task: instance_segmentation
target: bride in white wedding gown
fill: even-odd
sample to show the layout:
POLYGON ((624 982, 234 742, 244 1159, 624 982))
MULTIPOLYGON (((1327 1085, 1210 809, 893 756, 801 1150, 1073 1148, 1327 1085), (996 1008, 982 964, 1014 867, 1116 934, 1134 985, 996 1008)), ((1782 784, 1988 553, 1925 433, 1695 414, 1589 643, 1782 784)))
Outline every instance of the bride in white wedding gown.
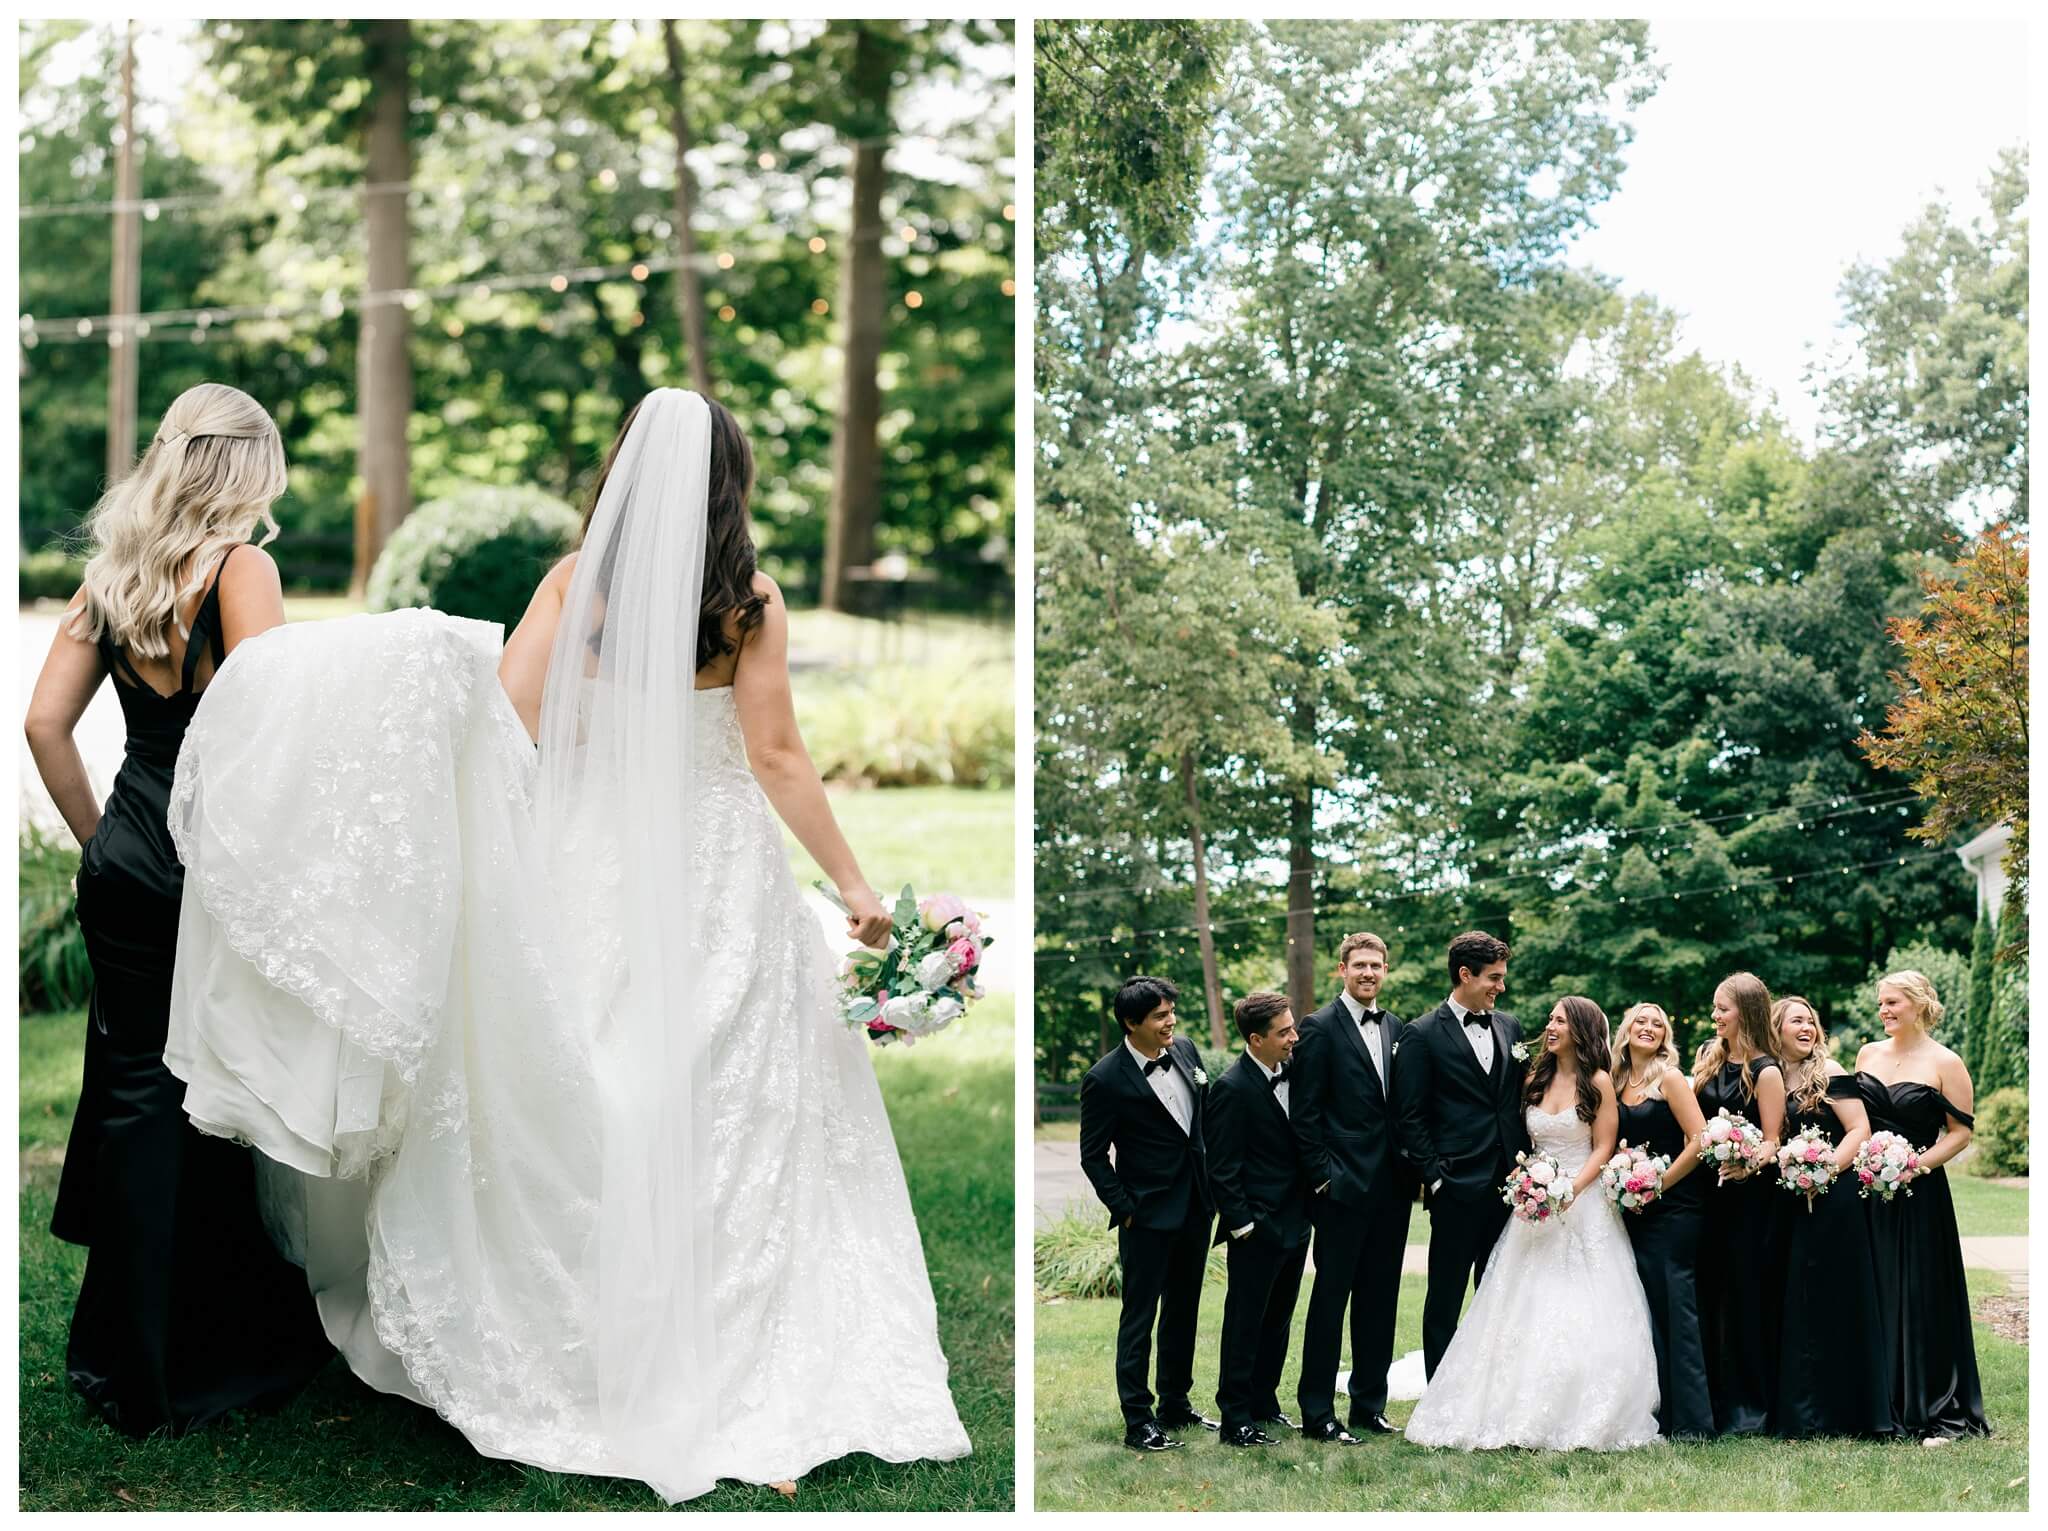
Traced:
POLYGON ((730 415, 692 393, 663 389, 642 400, 615 444, 578 553, 550 575, 502 653, 497 627, 419 610, 278 628, 241 644, 208 687, 179 761, 170 819, 187 872, 167 1063, 185 1082, 191 1119, 263 1150, 275 1233, 303 1260, 330 1337, 365 1382, 431 1405, 485 1453, 551 1469, 641 1478, 674 1503, 729 1479, 780 1483, 852 1451, 896 1461, 966 1455, 904 1178, 864 1041, 837 1020, 833 959, 795 887, 776 820, 778 810, 841 886, 854 936, 878 938, 889 925, 839 836, 788 712, 784 612, 743 541, 751 459, 730 415))
POLYGON ((1525 1118, 1533 1146, 1556 1157, 1577 1194, 1563 1212, 1537 1224, 1510 1217, 1489 1258, 1482 1282, 1404 1430, 1409 1440, 1429 1447, 1619 1450, 1645 1445, 1658 1439, 1655 1412, 1659 1399, 1649 1312, 1622 1217, 1593 1182, 1615 1147, 1618 1115, 1607 1063, 1606 1018, 1591 1000, 1570 995, 1553 1009, 1525 1095, 1525 1118))

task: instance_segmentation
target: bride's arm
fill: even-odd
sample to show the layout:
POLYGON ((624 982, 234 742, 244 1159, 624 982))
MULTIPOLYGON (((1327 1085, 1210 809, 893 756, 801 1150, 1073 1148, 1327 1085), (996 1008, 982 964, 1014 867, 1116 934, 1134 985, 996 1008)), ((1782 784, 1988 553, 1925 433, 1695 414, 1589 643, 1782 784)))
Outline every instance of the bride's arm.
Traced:
POLYGON ((1618 1106, 1611 1078, 1607 1070, 1598 1070, 1594 1075, 1594 1084, 1600 1100, 1592 1127, 1592 1146, 1588 1158, 1572 1182, 1573 1199, 1584 1193, 1597 1179, 1601 1170, 1616 1151, 1618 1135, 1618 1106))
POLYGON ((742 643, 733 684, 738 718, 751 768, 776 813, 827 875, 850 910, 849 933, 863 944, 878 945, 890 929, 890 920, 862 873, 834 818, 819 775, 798 730, 789 683, 787 610, 777 586, 763 574, 755 576, 754 589, 765 598, 761 623, 742 643))
POLYGON ((98 827, 100 809, 73 732, 106 672, 96 645, 70 635, 69 625, 84 603, 82 589, 66 608, 27 707, 24 730, 32 758, 54 805, 82 847, 98 827))

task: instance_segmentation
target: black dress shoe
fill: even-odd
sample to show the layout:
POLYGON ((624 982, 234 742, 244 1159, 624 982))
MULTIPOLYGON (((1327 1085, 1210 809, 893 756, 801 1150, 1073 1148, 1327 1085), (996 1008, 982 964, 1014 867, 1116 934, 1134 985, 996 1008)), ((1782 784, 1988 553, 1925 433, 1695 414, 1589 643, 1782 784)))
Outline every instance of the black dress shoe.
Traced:
POLYGON ((1269 1414, 1262 1416, 1262 1420, 1269 1421, 1276 1421, 1286 1429, 1291 1430, 1299 1430, 1298 1422, 1283 1411, 1276 1409, 1269 1414))
POLYGON ((1276 1440, 1252 1424, 1245 1424, 1220 1433, 1221 1444, 1234 1447, 1253 1447, 1279 1444, 1276 1440))
POLYGON ((1314 1427, 1305 1428, 1303 1432, 1305 1439, 1325 1443, 1331 1443, 1348 1446, 1362 1444, 1360 1439, 1333 1419, 1314 1427))
POLYGON ((1161 1426, 1169 1429, 1196 1426, 1211 1431, 1220 1431, 1219 1421, 1205 1417, 1191 1408, 1186 1413, 1169 1416, 1162 1414, 1157 1421, 1161 1426))
POLYGON ((1352 1428, 1376 1434, 1401 1434, 1400 1428, 1389 1421, 1383 1413, 1375 1413, 1362 1421, 1356 1420, 1352 1421, 1352 1428))
POLYGON ((1170 1436, 1158 1423, 1149 1420, 1129 1427, 1124 1438, 1124 1444, 1133 1449, 1146 1452, 1161 1452, 1178 1448, 1182 1443, 1170 1436))

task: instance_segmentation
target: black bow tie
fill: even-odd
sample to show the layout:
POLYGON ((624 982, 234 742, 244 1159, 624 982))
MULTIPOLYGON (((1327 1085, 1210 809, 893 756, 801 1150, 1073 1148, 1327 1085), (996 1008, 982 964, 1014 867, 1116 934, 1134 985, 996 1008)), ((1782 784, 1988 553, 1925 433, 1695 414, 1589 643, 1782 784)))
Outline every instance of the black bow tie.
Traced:
POLYGON ((1143 1072, 1148 1077, 1155 1072, 1166 1069, 1170 1067, 1170 1058, 1163 1052, 1158 1058, 1143 1064, 1143 1072))
POLYGON ((1463 1025, 1470 1027, 1483 1027, 1491 1024, 1491 1012, 1468 1012, 1464 1018, 1463 1025))
POLYGON ((1268 1088, 1276 1092, 1279 1085, 1286 1082, 1289 1076, 1289 1066, 1283 1065, 1278 1071, 1268 1076, 1268 1088))
POLYGON ((1375 1024, 1382 1022, 1384 1013, 1376 1009, 1363 1009, 1357 1018, 1360 1025, 1375 1024))

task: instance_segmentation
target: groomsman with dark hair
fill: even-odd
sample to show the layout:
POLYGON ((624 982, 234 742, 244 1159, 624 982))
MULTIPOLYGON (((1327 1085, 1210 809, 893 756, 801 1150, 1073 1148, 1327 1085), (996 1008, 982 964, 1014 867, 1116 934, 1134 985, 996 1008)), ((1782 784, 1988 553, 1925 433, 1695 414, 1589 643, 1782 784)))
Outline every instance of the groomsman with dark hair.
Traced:
POLYGON ((1137 976, 1125 981, 1112 1002, 1125 1039, 1085 1075, 1080 1092, 1080 1163, 1118 1232, 1123 1283, 1115 1372, 1129 1446, 1140 1451, 1168 1451, 1181 1443, 1168 1431, 1190 1425, 1215 1430, 1219 1425, 1199 1414, 1190 1403, 1198 1310, 1210 1239, 1212 1206, 1204 1154, 1204 1095, 1208 1081, 1193 1043, 1175 1035, 1177 987, 1164 978, 1137 976), (1158 1409, 1145 1378, 1156 1324, 1158 1409))
POLYGON ((1433 1376, 1455 1332, 1468 1286, 1477 1288, 1490 1253, 1509 1216, 1500 1191, 1517 1152, 1529 1146, 1521 1098, 1525 1050, 1520 1058, 1520 1026, 1513 1014, 1493 1008, 1507 984, 1508 944, 1477 930, 1452 940, 1446 957, 1451 989, 1447 1001, 1411 1025, 1397 1085, 1402 1147, 1423 1186, 1430 1222, 1423 1342, 1426 1375, 1433 1376))
POLYGON ((1400 1278, 1416 1178, 1401 1153, 1394 1086, 1406 1058, 1396 1059, 1408 1030, 1398 1015, 1379 1006, 1379 989, 1388 969, 1387 945, 1373 933, 1356 933, 1342 940, 1338 958, 1339 995, 1303 1022, 1293 1064, 1292 1121, 1311 1195, 1316 1272, 1308 1308, 1298 1395, 1305 1439, 1348 1446, 1360 1444, 1359 1432, 1397 1434, 1385 1413, 1400 1278), (1351 1360, 1348 1429, 1335 1418, 1335 1387, 1348 1307, 1351 1360))
POLYGON ((1255 992, 1236 1003, 1233 1016, 1246 1050, 1211 1086, 1206 1104, 1207 1159, 1218 1215, 1216 1243, 1227 1244, 1228 1287, 1223 1320, 1218 1399, 1223 1444, 1239 1447, 1276 1444, 1257 1421, 1282 1419, 1276 1392, 1286 1358, 1292 1319, 1308 1249, 1307 1189, 1289 1115, 1289 1059, 1295 1048, 1296 1026, 1286 997, 1274 992, 1255 992))

